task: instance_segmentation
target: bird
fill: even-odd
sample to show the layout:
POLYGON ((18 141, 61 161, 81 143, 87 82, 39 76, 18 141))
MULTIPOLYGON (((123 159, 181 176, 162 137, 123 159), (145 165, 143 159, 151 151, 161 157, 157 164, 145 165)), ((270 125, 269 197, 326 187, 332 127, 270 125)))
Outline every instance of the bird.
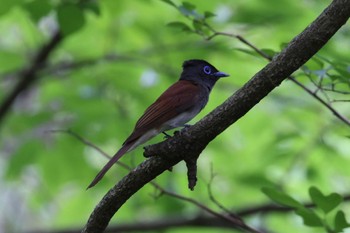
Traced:
POLYGON ((183 62, 181 74, 179 80, 162 93, 156 101, 147 108, 136 124, 133 131, 125 141, 122 146, 100 171, 87 188, 88 189, 96 185, 104 176, 109 169, 126 153, 131 151, 140 145, 146 142, 157 135, 168 130, 180 127, 184 127, 186 123, 192 119, 204 108, 208 101, 210 93, 216 82, 221 78, 230 76, 228 74, 217 70, 213 65, 204 60, 198 59, 191 59, 183 62))

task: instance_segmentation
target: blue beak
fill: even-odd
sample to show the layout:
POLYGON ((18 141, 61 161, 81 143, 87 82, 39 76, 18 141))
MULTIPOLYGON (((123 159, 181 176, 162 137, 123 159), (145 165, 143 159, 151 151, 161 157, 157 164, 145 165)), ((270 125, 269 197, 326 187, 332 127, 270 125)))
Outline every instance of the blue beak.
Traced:
POLYGON ((228 77, 229 75, 229 74, 222 72, 217 72, 212 74, 215 75, 213 76, 220 78, 224 77, 228 77))

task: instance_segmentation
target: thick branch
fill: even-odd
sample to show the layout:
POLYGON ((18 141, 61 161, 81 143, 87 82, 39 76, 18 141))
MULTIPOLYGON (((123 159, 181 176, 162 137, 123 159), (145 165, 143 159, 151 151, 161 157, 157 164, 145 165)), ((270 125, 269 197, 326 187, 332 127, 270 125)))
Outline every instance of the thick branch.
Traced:
POLYGON ((334 0, 316 20, 290 42, 286 48, 239 90, 221 105, 208 115, 196 124, 183 132, 161 143, 146 148, 145 155, 157 155, 143 162, 134 170, 126 176, 104 196, 91 215, 83 232, 103 232, 114 214, 130 197, 147 183, 170 167, 183 160, 197 157, 209 142, 244 115, 284 80, 300 67, 316 53, 320 49, 324 46, 327 42, 348 19, 350 15, 350 0, 334 0))
MULTIPOLYGON (((239 229, 244 229, 249 232, 260 233, 246 225, 242 219, 229 211, 223 214, 222 214, 211 209, 210 208, 194 199, 183 196, 165 189, 159 185, 155 181, 151 181, 150 184, 160 192, 156 195, 162 196, 164 195, 181 200, 190 203, 207 213, 218 218, 223 222, 225 226, 229 224, 232 228, 239 229)), ((66 133, 71 136, 72 136, 84 144, 94 149, 107 158, 111 160, 111 157, 94 144, 74 132, 70 130, 53 130, 50 132, 55 132, 66 133)), ((133 169, 119 161, 116 163, 129 171, 133 169)), ((188 164, 192 162, 187 161, 188 164)))
POLYGON ((42 69, 49 56, 54 49, 58 45, 62 38, 59 32, 56 32, 53 36, 49 42, 40 49, 36 56, 33 60, 29 67, 20 72, 20 76, 19 81, 12 91, 7 95, 3 101, 0 106, 0 123, 4 118, 6 114, 9 110, 16 98, 34 82, 35 82, 38 76, 38 72, 42 69))
MULTIPOLYGON (((164 230, 169 229, 178 229, 183 227, 188 228, 188 227, 197 228, 217 228, 235 229, 235 226, 219 217, 215 216, 197 215, 197 216, 190 218, 184 216, 171 218, 167 217, 151 221, 127 223, 119 224, 111 227, 104 233, 123 232, 131 232, 140 231, 144 232, 151 231, 151 232, 164 230)), ((281 206, 274 204, 267 203, 242 209, 235 213, 242 217, 250 216, 259 214, 274 213, 287 213, 294 210, 293 208, 281 206)), ((75 229, 57 230, 36 230, 25 232, 28 233, 77 233, 81 230, 73 228, 75 229)), ((308 208, 312 208, 316 206, 312 203, 305 203, 304 206, 308 208)), ((347 194, 343 196, 344 201, 350 201, 350 195, 347 194)))
MULTIPOLYGON (((218 229, 236 229, 235 225, 229 222, 217 217, 212 217, 199 215, 191 218, 182 216, 178 217, 168 218, 162 218, 157 220, 141 222, 126 223, 111 227, 104 232, 106 233, 129 232, 161 232, 168 229, 176 229, 187 228, 200 229, 207 228, 205 229, 213 228, 213 232, 218 229)), ((77 229, 65 229, 67 230, 47 231, 43 230, 43 231, 38 230, 34 231, 26 232, 29 233, 76 233, 81 232, 77 229)))

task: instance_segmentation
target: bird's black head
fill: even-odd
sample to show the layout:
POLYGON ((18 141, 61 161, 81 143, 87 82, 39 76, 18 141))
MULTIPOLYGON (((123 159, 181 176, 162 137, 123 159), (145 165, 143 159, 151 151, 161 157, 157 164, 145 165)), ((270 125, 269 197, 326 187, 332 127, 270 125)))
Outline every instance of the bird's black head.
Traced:
POLYGON ((214 85, 218 79, 229 76, 228 74, 218 71, 214 66, 203 60, 195 59, 191 59, 193 60, 188 60, 183 63, 183 70, 181 75, 180 80, 186 80, 194 82, 194 83, 203 85, 207 87, 211 90, 214 85))

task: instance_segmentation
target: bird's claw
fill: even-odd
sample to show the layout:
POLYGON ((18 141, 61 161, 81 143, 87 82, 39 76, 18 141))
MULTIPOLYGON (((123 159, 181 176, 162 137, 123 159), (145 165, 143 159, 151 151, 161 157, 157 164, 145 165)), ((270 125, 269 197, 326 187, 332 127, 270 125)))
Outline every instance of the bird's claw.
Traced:
POLYGON ((165 132, 161 132, 165 135, 164 138, 164 139, 168 139, 172 137, 173 136, 171 136, 165 132))
POLYGON ((190 127, 192 126, 189 124, 185 124, 181 130, 178 130, 174 132, 174 135, 180 134, 185 131, 190 127))

